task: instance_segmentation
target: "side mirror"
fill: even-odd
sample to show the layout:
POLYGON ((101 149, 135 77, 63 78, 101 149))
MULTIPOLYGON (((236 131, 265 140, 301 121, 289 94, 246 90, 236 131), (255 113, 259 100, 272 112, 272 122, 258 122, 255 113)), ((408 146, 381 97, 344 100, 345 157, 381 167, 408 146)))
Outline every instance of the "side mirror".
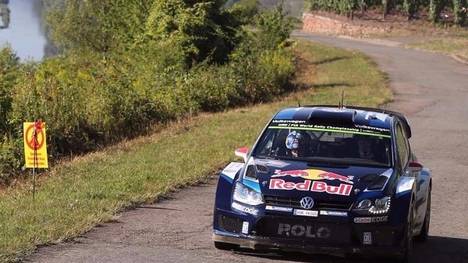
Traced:
POLYGON ((410 162, 408 166, 409 167, 409 171, 412 173, 417 173, 422 171, 423 167, 424 166, 417 162, 410 162))
POLYGON ((243 158, 244 162, 247 162, 247 157, 249 152, 249 148, 247 147, 242 147, 235 150, 235 155, 239 157, 243 158))

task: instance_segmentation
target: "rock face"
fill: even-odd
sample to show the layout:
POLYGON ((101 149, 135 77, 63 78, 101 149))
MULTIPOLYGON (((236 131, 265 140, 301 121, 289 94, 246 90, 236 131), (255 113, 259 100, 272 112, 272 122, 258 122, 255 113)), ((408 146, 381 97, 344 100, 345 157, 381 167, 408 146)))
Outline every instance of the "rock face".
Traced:
POLYGON ((310 13, 303 13, 303 30, 307 32, 318 33, 341 35, 362 36, 368 36, 374 34, 379 34, 387 32, 391 29, 386 27, 381 27, 375 26, 361 22, 359 22, 342 17, 338 18, 334 18, 316 14, 310 13))

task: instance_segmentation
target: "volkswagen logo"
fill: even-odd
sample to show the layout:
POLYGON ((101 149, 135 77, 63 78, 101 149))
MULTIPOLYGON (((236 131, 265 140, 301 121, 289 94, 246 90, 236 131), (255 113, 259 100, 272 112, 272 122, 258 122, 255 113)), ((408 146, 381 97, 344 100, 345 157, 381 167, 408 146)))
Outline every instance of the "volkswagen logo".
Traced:
POLYGON ((300 200, 300 204, 302 208, 307 209, 312 209, 314 205, 314 201, 313 198, 306 196, 308 197, 304 197, 300 200))

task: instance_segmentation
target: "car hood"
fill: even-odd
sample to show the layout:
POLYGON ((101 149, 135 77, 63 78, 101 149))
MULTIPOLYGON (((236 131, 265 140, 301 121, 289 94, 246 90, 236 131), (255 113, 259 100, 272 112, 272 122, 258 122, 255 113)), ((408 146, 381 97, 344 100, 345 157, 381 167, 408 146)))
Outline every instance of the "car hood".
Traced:
POLYGON ((287 161, 264 159, 255 159, 256 172, 261 192, 266 196, 279 196, 293 198, 298 198, 306 196, 310 196, 317 200, 330 201, 338 201, 349 202, 355 200, 356 196, 363 191, 378 190, 382 189, 393 173, 393 169, 382 167, 344 166, 312 166, 306 162, 287 161))

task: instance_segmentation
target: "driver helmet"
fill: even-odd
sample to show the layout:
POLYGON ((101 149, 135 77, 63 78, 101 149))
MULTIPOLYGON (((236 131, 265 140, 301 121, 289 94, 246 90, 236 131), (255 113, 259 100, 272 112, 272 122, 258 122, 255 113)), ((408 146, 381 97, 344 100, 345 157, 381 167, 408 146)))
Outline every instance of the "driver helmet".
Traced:
POLYGON ((301 132, 297 131, 293 131, 288 134, 288 135, 285 142, 286 146, 287 149, 292 150, 299 150, 304 139, 304 135, 301 132))

